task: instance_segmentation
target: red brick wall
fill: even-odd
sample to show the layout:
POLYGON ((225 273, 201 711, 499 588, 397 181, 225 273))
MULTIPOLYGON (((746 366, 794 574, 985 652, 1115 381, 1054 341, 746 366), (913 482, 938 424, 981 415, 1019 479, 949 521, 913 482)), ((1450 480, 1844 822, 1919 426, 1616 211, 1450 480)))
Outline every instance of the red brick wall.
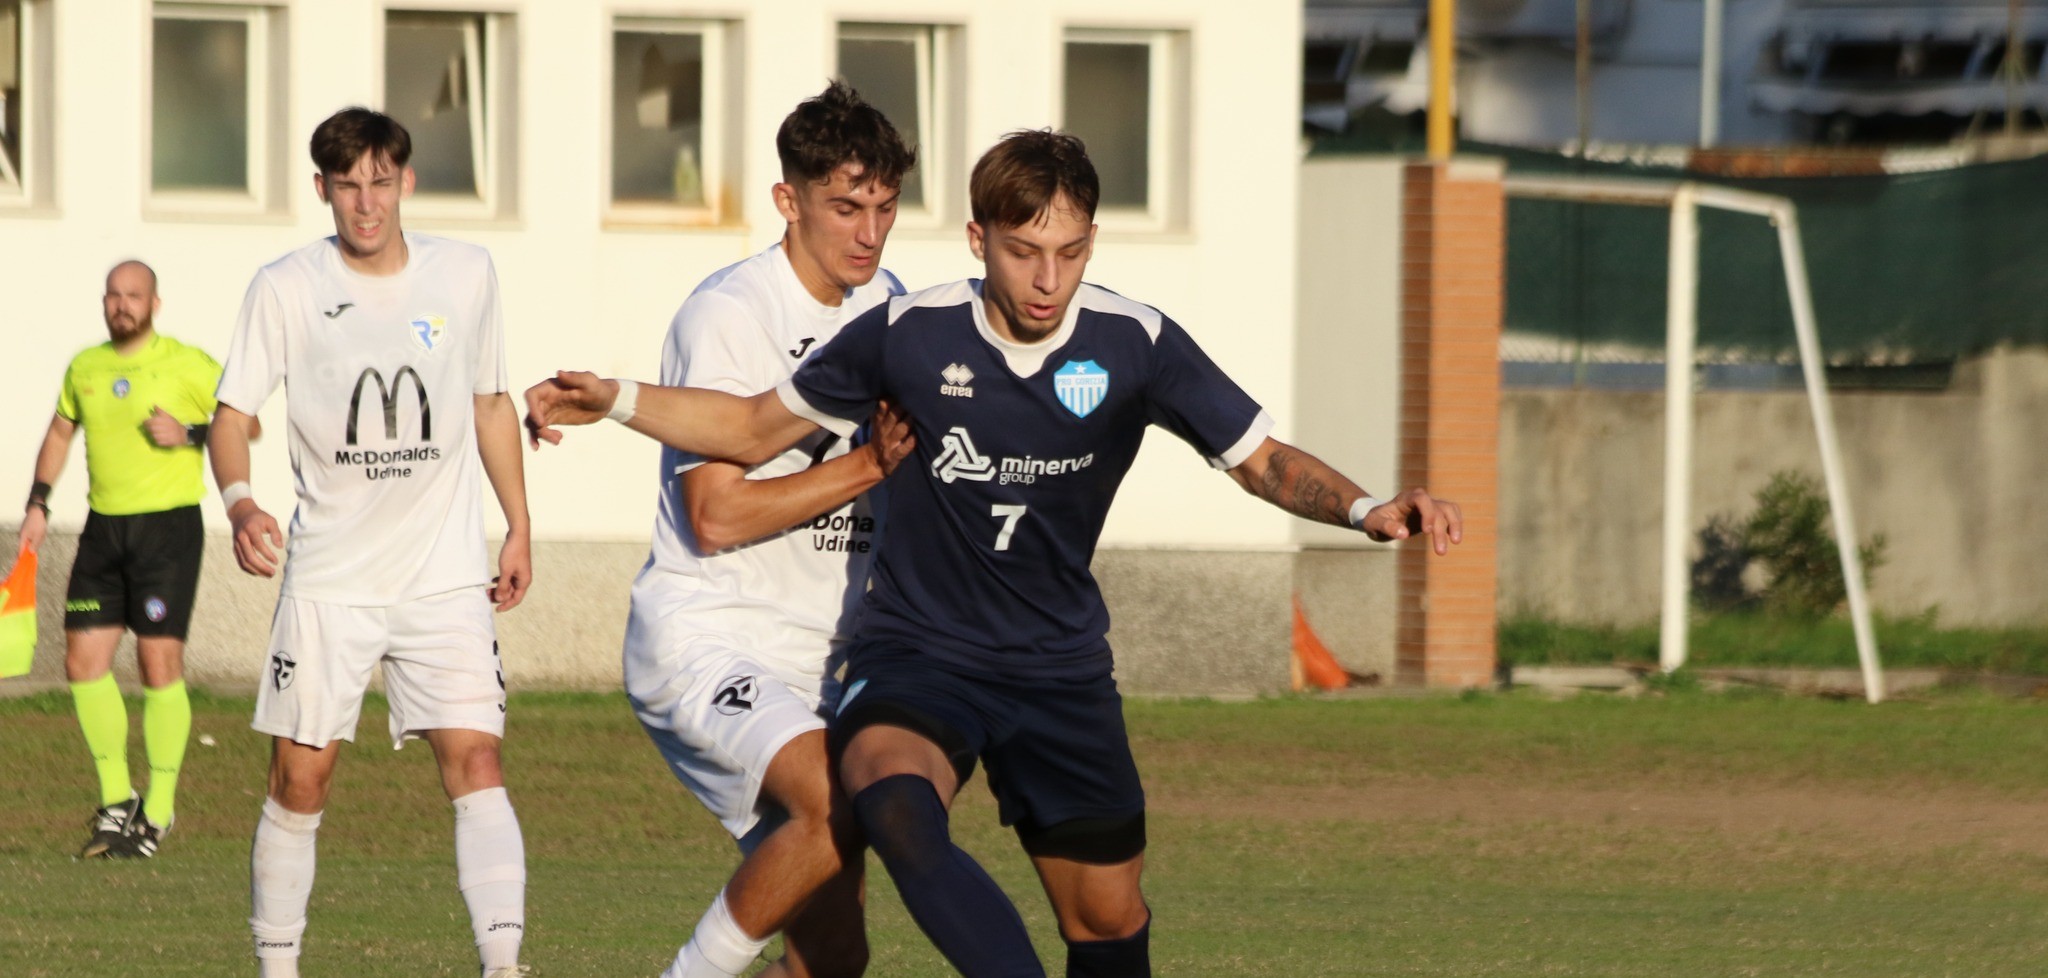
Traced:
POLYGON ((1467 687, 1490 683, 1495 664, 1500 371, 1498 353, 1503 301, 1505 200, 1497 164, 1464 162, 1410 165, 1404 177, 1401 341, 1400 486, 1419 486, 1462 505, 1464 540, 1448 557, 1436 557, 1425 539, 1406 542, 1400 548, 1396 682, 1412 685, 1467 687))

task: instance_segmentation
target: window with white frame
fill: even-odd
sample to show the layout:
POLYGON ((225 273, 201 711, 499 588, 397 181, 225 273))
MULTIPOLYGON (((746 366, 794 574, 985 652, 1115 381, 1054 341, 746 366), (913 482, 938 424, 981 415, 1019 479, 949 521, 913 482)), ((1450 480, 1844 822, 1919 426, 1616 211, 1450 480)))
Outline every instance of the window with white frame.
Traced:
POLYGON ((1149 31, 1073 29, 1065 33, 1061 127, 1084 140, 1102 186, 1098 208, 1110 222, 1162 229, 1180 222, 1186 178, 1185 32, 1149 31))
POLYGON ((612 32, 609 178, 610 216, 616 219, 721 223, 735 218, 730 181, 737 171, 737 139, 730 129, 737 117, 737 25, 725 21, 618 18, 612 32))
POLYGON ((444 216, 487 218, 501 216, 508 208, 511 184, 510 133, 513 50, 512 17, 504 14, 390 9, 385 16, 384 111, 406 127, 412 139, 411 165, 416 175, 417 209, 444 216))
POLYGON ((19 194, 25 185, 22 176, 24 166, 22 130, 25 66, 25 51, 22 4, 17 0, 0 0, 0 193, 19 194))
POLYGON ((282 12, 272 7, 200 3, 159 3, 154 6, 150 52, 149 185, 154 205, 263 209, 274 199, 272 180, 278 162, 272 139, 274 114, 282 103, 281 80, 275 76, 272 58, 282 34, 282 12))
POLYGON ((918 165, 904 178, 898 208, 907 215, 943 216, 942 188, 949 187, 948 177, 951 160, 948 131, 955 128, 950 117, 954 109, 946 95, 953 87, 947 77, 952 63, 953 28, 930 25, 861 23, 842 23, 839 28, 836 76, 856 89, 867 102, 881 111, 918 155, 918 165))

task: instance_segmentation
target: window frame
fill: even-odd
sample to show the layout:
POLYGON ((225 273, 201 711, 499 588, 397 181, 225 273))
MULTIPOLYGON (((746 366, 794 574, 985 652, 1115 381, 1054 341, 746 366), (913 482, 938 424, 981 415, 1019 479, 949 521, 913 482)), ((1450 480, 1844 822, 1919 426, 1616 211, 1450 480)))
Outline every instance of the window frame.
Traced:
POLYGON ((21 212, 45 208, 53 204, 56 174, 52 140, 49 136, 50 121, 54 118, 52 91, 54 80, 54 10, 50 0, 18 0, 16 70, 20 80, 19 130, 16 134, 19 169, 11 174, 12 181, 0 180, 0 212, 21 212))
POLYGON ((742 225, 745 211, 738 185, 743 171, 738 123, 743 117, 743 23, 737 19, 615 12, 608 19, 603 37, 602 93, 605 100, 600 116, 601 160, 598 187, 604 227, 627 229, 658 227, 728 229, 742 225), (614 198, 614 124, 617 36, 622 33, 697 34, 704 61, 702 124, 703 151, 699 160, 705 203, 701 205, 636 201, 621 202, 614 198))
POLYGON ((1059 115, 1058 128, 1066 129, 1065 111, 1068 80, 1068 45, 1087 43, 1148 46, 1148 82, 1147 199, 1144 207, 1098 207, 1097 224, 1107 230, 1163 233, 1185 231, 1188 221, 1188 194, 1192 176, 1188 162, 1191 151, 1190 125, 1192 31, 1185 27, 1116 27, 1070 24, 1061 31, 1054 106, 1059 115))
POLYGON ((146 218, 267 216, 288 211, 282 141, 277 136, 286 130, 288 38, 286 31, 286 8, 278 4, 232 0, 156 0, 149 5, 142 65, 140 115, 143 164, 139 171, 146 218), (244 186, 241 190, 157 189, 154 180, 156 25, 162 19, 243 23, 247 37, 245 106, 248 122, 244 186))
POLYGON ((963 209, 961 195, 965 184, 954 177, 958 151, 956 134, 964 129, 963 102, 954 94, 965 89, 965 73, 959 70, 962 28, 956 24, 913 21, 839 20, 831 36, 832 78, 844 80, 839 63, 840 41, 911 41, 916 52, 919 95, 917 165, 923 182, 924 200, 918 207, 898 207, 896 227, 920 230, 947 230, 963 209))
POLYGON ((482 107, 472 109, 472 167, 478 187, 475 194, 416 191, 404 203, 406 219, 439 224, 494 224, 515 221, 518 215, 518 85, 520 56, 517 8, 495 3, 471 3, 458 0, 383 3, 377 10, 377 32, 374 51, 377 108, 389 114, 388 65, 389 32, 392 16, 436 16, 471 19, 481 25, 475 39, 481 67, 473 67, 467 80, 473 91, 482 93, 482 107))

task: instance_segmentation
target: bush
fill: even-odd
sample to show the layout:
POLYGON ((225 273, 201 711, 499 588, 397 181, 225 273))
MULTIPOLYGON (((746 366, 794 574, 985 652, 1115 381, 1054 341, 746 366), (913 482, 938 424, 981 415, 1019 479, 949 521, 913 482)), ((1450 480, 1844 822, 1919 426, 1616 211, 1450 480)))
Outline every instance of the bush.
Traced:
MULTIPOLYGON (((1756 509, 1744 522, 1716 515, 1700 533, 1701 557, 1693 565, 1692 581, 1703 606, 1719 611, 1761 607, 1767 614, 1809 618, 1829 615, 1846 601, 1846 587, 1837 544, 1831 528, 1831 511, 1820 481, 1801 473, 1787 471, 1774 474, 1767 486, 1756 494, 1756 509), (1762 571, 1762 585, 1749 585, 1745 573, 1753 563, 1762 571)), ((1886 539, 1880 533, 1858 547, 1866 587, 1874 571, 1883 564, 1886 539)))

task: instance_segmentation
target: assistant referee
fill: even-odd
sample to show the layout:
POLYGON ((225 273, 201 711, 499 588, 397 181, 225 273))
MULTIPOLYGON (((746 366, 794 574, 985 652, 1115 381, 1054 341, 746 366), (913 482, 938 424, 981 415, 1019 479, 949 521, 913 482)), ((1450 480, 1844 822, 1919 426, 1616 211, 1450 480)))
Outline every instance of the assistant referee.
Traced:
POLYGON ((36 551, 46 534, 51 486, 62 472, 75 433, 85 430, 90 506, 66 594, 66 671, 85 740, 97 770, 101 793, 80 858, 150 858, 173 822, 175 789, 191 726, 191 711, 182 674, 182 655, 197 584, 203 539, 199 505, 205 493, 201 453, 222 367, 205 352, 154 332, 153 318, 160 305, 155 272, 143 262, 130 260, 116 265, 107 276, 102 308, 110 340, 74 357, 64 376, 57 407, 41 447, 20 533, 22 552, 36 551), (124 627, 135 632, 144 690, 143 730, 150 771, 146 799, 135 795, 126 758, 127 710, 110 670, 124 627))

